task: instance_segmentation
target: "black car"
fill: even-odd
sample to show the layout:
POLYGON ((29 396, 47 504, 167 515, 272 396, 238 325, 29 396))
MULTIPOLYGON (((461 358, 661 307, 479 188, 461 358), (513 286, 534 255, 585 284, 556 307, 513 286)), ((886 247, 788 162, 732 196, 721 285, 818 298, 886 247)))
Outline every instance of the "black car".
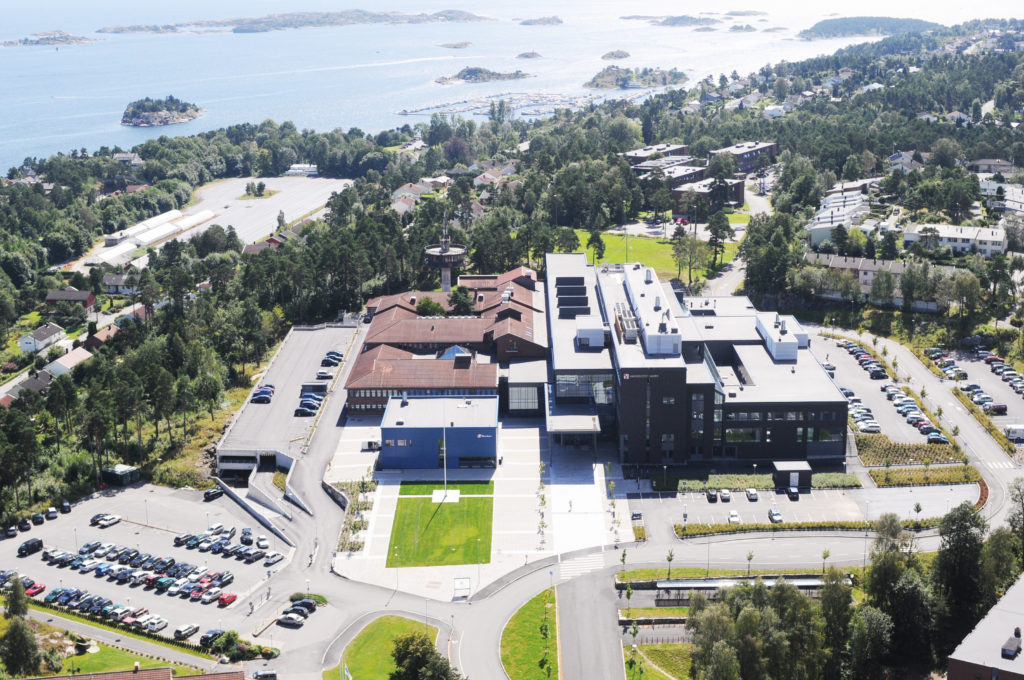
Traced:
POLYGON ((118 557, 118 562, 123 565, 129 564, 133 559, 139 555, 139 551, 136 549, 131 549, 129 548, 122 552, 118 557))
POLYGON ((246 555, 245 561, 250 564, 259 560, 263 558, 266 554, 264 550, 258 549, 246 555))
POLYGON ((42 525, 45 521, 45 516, 41 513, 34 513, 31 518, 32 523, 36 525, 42 525))
POLYGON ((100 520, 107 516, 107 513, 100 513, 91 517, 90 522, 90 526, 94 526, 98 524, 100 520))
POLYGON ((307 599, 302 599, 292 602, 292 606, 299 606, 304 608, 310 611, 311 613, 316 610, 317 604, 314 600, 306 598, 307 599))
POLYGON ((222 551, 222 556, 227 557, 231 557, 236 555, 241 551, 245 549, 245 546, 238 544, 233 544, 222 551))
POLYGON ((312 614, 315 609, 310 609, 304 606, 302 606, 297 602, 293 602, 291 607, 282 613, 298 613, 307 618, 312 614))
POLYGON ((240 542, 244 545, 250 545, 253 543, 252 532, 251 528, 243 528, 241 533, 240 542))
POLYGON ((323 367, 335 367, 339 365, 340 361, 328 358, 326 358, 321 361, 320 366, 323 367))
POLYGON ((31 530, 31 524, 29 519, 25 518, 20 520, 18 524, 18 529, 23 532, 31 530))
POLYGON ((156 564, 160 564, 164 561, 157 556, 151 556, 144 560, 137 566, 144 570, 149 570, 153 568, 156 564))
POLYGON ((212 488, 204 492, 204 501, 210 501, 214 500, 223 496, 224 492, 223 488, 219 487, 212 488))
POLYGON ((67 514, 71 512, 71 504, 66 500, 61 503, 59 510, 63 514, 67 514))
POLYGON ((209 646, 225 633, 224 631, 219 629, 212 629, 203 634, 200 638, 200 646, 209 646))
POLYGON ((189 533, 185 533, 179 535, 175 537, 173 542, 175 546, 180 546, 186 543, 190 540, 195 537, 195 534, 189 533))
POLYGON ((229 571, 225 571, 217 578, 210 584, 216 587, 222 587, 226 586, 230 584, 234 581, 234 575, 229 571))
POLYGON ((142 553, 135 556, 130 560, 128 564, 132 567, 137 568, 141 567, 141 565, 152 557, 149 553, 142 553))
POLYGON ((717 491, 714 489, 706 489, 706 497, 709 502, 717 502, 717 491))

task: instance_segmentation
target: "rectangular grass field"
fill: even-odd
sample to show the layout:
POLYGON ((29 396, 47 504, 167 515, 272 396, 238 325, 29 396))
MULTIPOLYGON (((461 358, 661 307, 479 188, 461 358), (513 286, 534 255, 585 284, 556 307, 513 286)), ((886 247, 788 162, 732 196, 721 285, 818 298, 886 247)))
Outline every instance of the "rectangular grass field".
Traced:
POLYGON ((433 503, 431 498, 415 497, 400 497, 397 504, 388 552, 386 567, 406 567, 490 563, 492 531, 493 497, 463 497, 456 503, 433 503))

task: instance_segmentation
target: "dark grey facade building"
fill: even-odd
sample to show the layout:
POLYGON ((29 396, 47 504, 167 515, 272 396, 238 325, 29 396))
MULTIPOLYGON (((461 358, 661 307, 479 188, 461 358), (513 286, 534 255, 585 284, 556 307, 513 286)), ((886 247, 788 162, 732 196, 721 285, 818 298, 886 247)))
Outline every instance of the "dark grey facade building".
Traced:
POLYGON ((548 314, 552 356, 547 415, 548 431, 557 436, 586 434, 615 436, 622 462, 653 465, 790 460, 835 464, 845 460, 847 401, 809 350, 809 338, 795 318, 757 311, 746 297, 680 298, 644 264, 588 266, 583 254, 548 254, 547 259, 548 314))

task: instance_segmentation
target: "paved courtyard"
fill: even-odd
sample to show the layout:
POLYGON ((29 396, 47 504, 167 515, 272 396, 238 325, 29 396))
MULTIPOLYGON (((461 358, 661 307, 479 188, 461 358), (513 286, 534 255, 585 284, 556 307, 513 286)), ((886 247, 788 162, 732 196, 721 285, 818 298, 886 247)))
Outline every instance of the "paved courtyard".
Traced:
MULTIPOLYGON (((457 595, 469 595, 504 575, 532 561, 555 554, 617 542, 610 505, 605 496, 605 467, 589 449, 568 449, 555 445, 555 466, 550 465, 551 454, 542 422, 511 419, 502 422, 498 449, 503 463, 495 470, 466 469, 450 472, 449 479, 463 481, 494 481, 494 509, 491 552, 488 563, 394 569, 385 567, 401 482, 409 480, 441 480, 440 470, 379 471, 371 476, 378 481, 373 510, 368 513, 368 528, 360 535, 365 545, 360 553, 336 555, 334 570, 356 580, 372 583, 446 601, 457 595), (456 578, 469 579, 469 592, 455 593, 456 578), (540 488, 542 459, 544 463, 544 488, 540 488)), ((350 418, 342 433, 335 456, 324 476, 329 481, 357 480, 369 474, 377 454, 361 449, 364 442, 379 439, 379 417, 350 418)), ((619 528, 624 538, 631 535, 627 520, 619 528)), ((617 512, 628 513, 624 499, 618 501, 617 512)))

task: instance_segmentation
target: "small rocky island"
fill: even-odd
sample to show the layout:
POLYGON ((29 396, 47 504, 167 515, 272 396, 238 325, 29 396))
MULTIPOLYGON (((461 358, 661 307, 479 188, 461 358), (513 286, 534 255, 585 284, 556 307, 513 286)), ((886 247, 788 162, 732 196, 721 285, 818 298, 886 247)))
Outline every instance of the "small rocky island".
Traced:
POLYGON ((549 16, 532 19, 522 20, 519 24, 525 26, 544 25, 559 25, 564 22, 557 16, 549 16))
POLYGON ((607 66, 583 86, 594 89, 613 89, 650 88, 681 84, 687 81, 687 76, 682 72, 674 68, 667 71, 659 68, 639 68, 633 69, 616 66, 607 66))
POLYGON ((76 45, 88 44, 95 41, 86 37, 73 35, 62 31, 50 31, 35 34, 28 37, 16 40, 9 40, 0 42, 0 46, 5 47, 32 46, 53 46, 76 45))
POLYGON ((516 56, 517 59, 535 59, 543 57, 541 54, 535 51, 525 52, 521 53, 516 56))
POLYGON ((612 60, 625 59, 631 56, 629 52, 622 50, 614 50, 606 53, 600 58, 603 60, 612 60))
POLYGON ((478 83, 497 81, 514 80, 523 79, 531 76, 519 70, 509 73, 496 72, 482 67, 466 67, 453 76, 443 77, 437 78, 435 82, 442 84, 450 84, 459 82, 478 83))
POLYGON ((148 97, 130 103, 125 110, 121 121, 122 125, 137 127, 146 127, 163 126, 184 123, 194 119, 201 115, 203 110, 195 104, 182 101, 172 96, 161 99, 152 99, 148 97))
POLYGON ((455 42, 440 44, 439 47, 449 49, 465 49, 470 47, 474 44, 472 42, 464 41, 462 42, 455 42))

